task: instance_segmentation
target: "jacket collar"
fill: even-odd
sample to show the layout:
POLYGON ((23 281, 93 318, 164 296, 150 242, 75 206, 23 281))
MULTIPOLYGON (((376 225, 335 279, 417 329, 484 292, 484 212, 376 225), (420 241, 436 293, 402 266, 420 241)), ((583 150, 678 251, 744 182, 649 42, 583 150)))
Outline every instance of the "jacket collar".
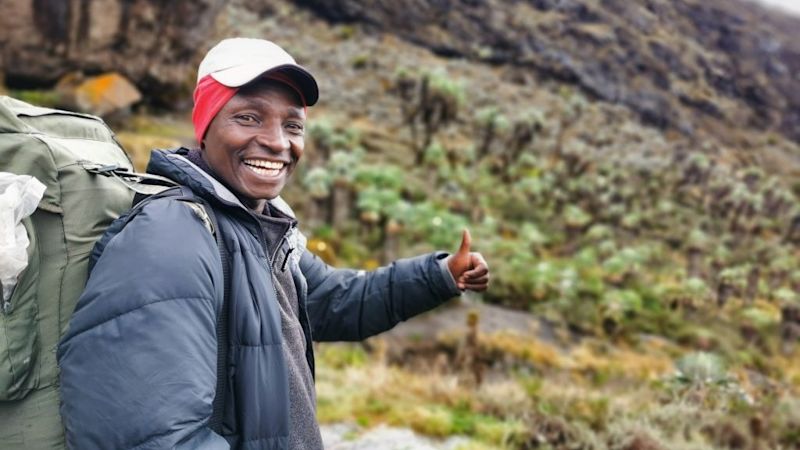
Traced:
MULTIPOLYGON (((147 172, 169 178, 178 183, 186 186, 199 195, 207 199, 214 199, 228 206, 241 208, 248 212, 251 212, 228 188, 187 158, 190 149, 182 147, 174 150, 163 150, 157 149, 152 152, 150 161, 147 168, 147 172)), ((269 201, 271 214, 295 221, 296 217, 294 212, 280 196, 269 201)))

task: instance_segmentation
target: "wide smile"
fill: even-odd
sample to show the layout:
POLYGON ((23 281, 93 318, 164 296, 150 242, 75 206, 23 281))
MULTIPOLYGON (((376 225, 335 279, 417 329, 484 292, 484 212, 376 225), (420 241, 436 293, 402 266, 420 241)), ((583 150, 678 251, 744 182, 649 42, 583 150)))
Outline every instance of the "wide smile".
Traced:
POLYGON ((281 162, 259 159, 245 159, 243 162, 247 168, 256 174, 262 177, 278 177, 287 165, 285 162, 281 162))

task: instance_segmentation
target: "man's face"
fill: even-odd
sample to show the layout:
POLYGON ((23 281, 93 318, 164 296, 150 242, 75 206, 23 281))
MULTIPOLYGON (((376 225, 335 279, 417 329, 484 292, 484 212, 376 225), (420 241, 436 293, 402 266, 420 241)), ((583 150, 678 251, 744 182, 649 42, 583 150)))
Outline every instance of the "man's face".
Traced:
POLYGON ((269 80, 260 80, 241 88, 233 98, 223 107, 210 124, 202 145, 202 155, 216 177, 235 193, 246 206, 258 212, 262 212, 265 202, 279 195, 302 155, 304 148, 304 126, 306 118, 304 108, 296 92, 284 84, 269 80))

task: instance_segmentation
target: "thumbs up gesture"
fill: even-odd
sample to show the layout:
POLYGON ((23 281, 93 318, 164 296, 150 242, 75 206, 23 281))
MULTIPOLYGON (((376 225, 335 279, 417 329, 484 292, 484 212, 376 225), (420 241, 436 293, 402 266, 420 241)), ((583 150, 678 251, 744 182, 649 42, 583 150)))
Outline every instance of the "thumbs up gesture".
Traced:
POLYGON ((470 251, 471 241, 471 236, 468 230, 463 229, 461 245, 456 253, 451 255, 447 259, 447 265, 459 289, 463 290, 484 291, 487 289, 490 277, 488 265, 483 257, 480 253, 470 251))

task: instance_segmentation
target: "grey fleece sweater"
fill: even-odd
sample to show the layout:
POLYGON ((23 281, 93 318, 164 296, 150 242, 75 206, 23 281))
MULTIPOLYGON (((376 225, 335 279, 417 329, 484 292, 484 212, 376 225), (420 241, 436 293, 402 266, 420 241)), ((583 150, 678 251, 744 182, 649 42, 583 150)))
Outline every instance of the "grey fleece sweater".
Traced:
POLYGON ((316 399, 313 377, 306 358, 306 342, 299 318, 298 296, 289 265, 290 254, 299 250, 290 247, 284 236, 289 227, 295 227, 297 222, 275 217, 265 217, 261 222, 266 235, 271 242, 268 242, 273 278, 280 309, 281 322, 282 346, 288 370, 289 402, 289 448, 293 450, 323 450, 323 445, 316 417, 316 399))

